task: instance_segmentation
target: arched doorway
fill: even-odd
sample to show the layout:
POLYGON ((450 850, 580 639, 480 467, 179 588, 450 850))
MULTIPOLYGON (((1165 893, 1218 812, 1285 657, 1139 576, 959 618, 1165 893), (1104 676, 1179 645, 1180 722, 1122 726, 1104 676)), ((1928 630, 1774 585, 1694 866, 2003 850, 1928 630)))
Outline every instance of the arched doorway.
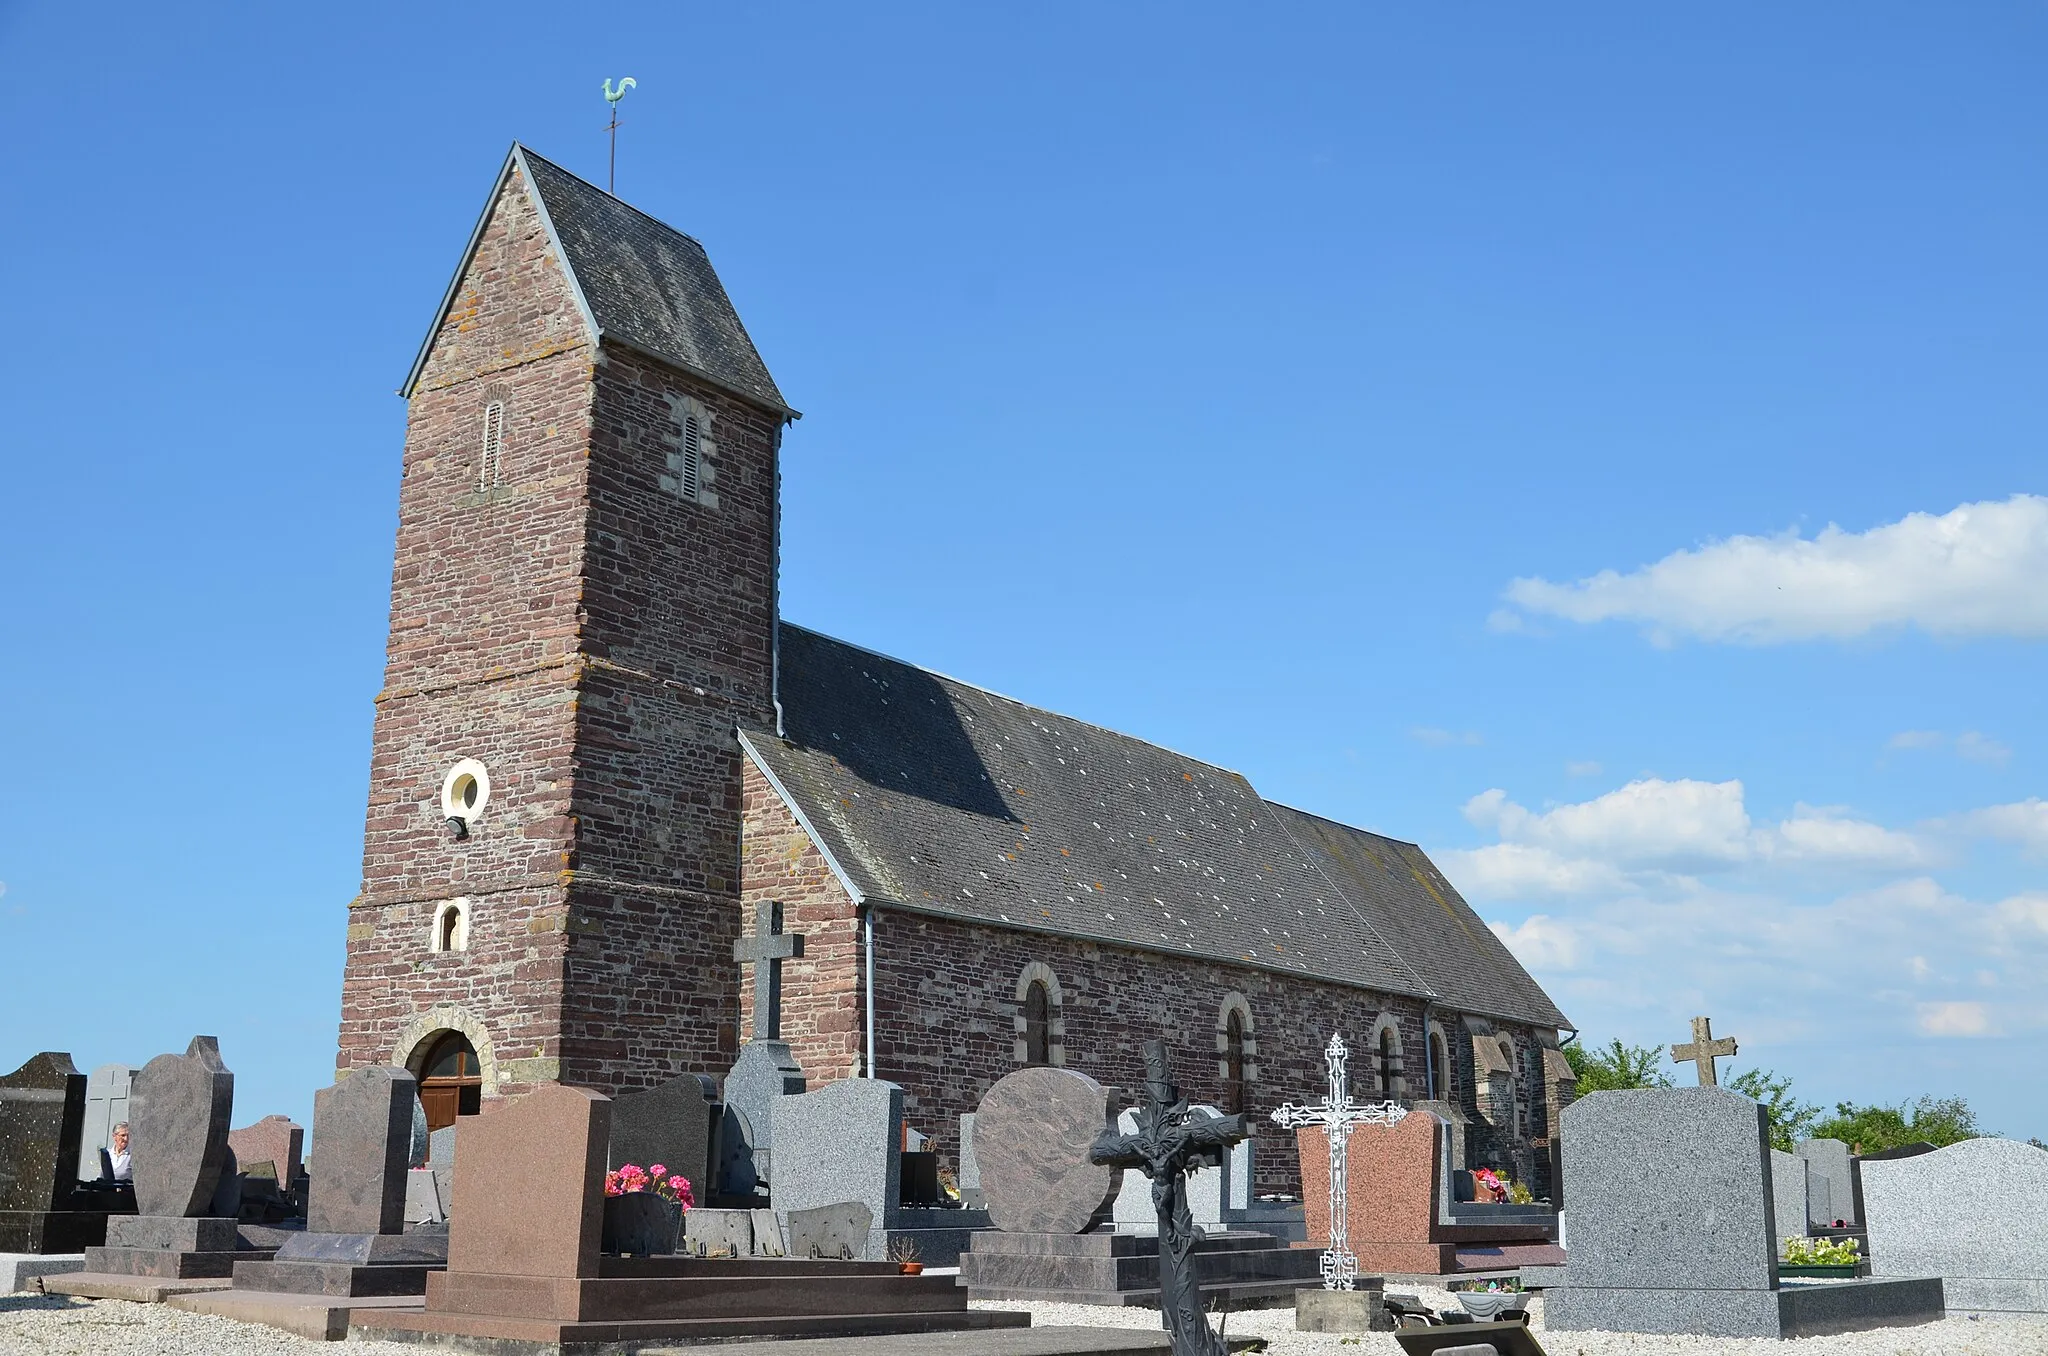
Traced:
POLYGON ((425 1111, 430 1132, 454 1124, 457 1117, 480 1114, 483 1085, 481 1068, 476 1050, 466 1036, 456 1031, 446 1031, 433 1040, 419 1066, 419 1099, 425 1111))

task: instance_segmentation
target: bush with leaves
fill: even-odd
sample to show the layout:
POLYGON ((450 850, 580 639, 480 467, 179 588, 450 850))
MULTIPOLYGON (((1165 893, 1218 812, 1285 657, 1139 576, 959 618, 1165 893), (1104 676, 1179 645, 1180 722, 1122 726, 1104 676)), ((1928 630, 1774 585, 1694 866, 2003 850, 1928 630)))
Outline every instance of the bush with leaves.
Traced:
POLYGON ((1597 1091, 1673 1086, 1672 1080, 1661 1069, 1663 1051, 1658 1046, 1628 1046, 1616 1037, 1607 1047, 1592 1051, 1575 1039, 1563 1045, 1562 1050, 1577 1080, 1577 1091, 1580 1095, 1597 1091))
POLYGON ((1729 1086, 1758 1102, 1765 1109, 1772 1147, 1788 1154, 1799 1140, 1812 1137, 1812 1128, 1822 1114, 1819 1107, 1799 1102, 1792 1096, 1790 1079, 1778 1077, 1771 1070, 1751 1069, 1735 1075, 1729 1082, 1729 1086))
POLYGON ((1870 1153, 1923 1141, 1939 1148, 1984 1134, 1977 1126, 1975 1114, 1962 1097, 1939 1098, 1924 1096, 1909 1104, 1859 1106, 1848 1101, 1837 1104, 1835 1116, 1819 1121, 1810 1129, 1810 1137, 1836 1139, 1850 1145, 1853 1152, 1870 1153))

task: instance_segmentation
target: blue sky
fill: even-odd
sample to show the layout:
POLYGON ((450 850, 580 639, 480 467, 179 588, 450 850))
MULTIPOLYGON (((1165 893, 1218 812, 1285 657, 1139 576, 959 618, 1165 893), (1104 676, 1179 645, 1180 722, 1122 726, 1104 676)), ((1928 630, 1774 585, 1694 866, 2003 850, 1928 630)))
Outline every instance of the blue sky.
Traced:
POLYGON ((331 1074, 345 905, 357 888, 372 698, 380 677, 404 407, 394 394, 511 139, 601 180, 605 77, 635 76, 620 139, 620 195, 703 239, 800 422, 785 443, 784 603, 790 619, 1241 770, 1268 796, 1423 843, 1593 1040, 1678 1041, 1700 1011, 1813 1102, 1965 1094, 2001 1132, 2048 1135, 2048 1103, 2030 1069, 2044 1019, 2048 582, 2048 255, 2046 14, 2034 5, 1714 10, 1298 7, 1278 17, 1222 7, 607 6, 562 24, 559 9, 499 4, 481 24, 448 9, 0 5, 0 226, 12 323, 0 328, 0 599, 0 1065, 49 1047, 131 1064, 213 1032, 239 1076, 238 1121, 309 1108, 331 1074))

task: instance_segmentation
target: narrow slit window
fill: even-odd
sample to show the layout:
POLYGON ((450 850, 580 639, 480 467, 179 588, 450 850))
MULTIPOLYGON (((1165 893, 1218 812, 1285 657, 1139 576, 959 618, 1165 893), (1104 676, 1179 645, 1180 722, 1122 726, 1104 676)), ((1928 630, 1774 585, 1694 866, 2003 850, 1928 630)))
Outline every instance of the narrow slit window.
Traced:
POLYGON ((480 469, 480 488, 488 490, 502 482, 502 455, 505 406, 503 401, 492 401, 485 407, 483 424, 480 469))
POLYGON ((680 482, 682 498, 696 502, 699 498, 701 467, 701 430, 698 416, 691 414, 685 417, 682 427, 680 482))

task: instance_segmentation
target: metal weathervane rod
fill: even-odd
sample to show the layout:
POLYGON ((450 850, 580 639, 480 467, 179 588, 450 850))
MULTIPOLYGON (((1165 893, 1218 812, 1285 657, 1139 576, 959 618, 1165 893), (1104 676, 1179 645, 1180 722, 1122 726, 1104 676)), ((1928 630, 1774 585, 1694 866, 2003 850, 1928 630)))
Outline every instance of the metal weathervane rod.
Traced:
POLYGON ((615 92, 610 78, 606 78, 603 85, 603 93, 611 111, 611 120, 607 129, 610 136, 610 160, 608 176, 608 191, 615 196, 616 164, 616 131, 620 124, 617 114, 618 102, 637 84, 633 77, 626 77, 621 79, 615 92))

